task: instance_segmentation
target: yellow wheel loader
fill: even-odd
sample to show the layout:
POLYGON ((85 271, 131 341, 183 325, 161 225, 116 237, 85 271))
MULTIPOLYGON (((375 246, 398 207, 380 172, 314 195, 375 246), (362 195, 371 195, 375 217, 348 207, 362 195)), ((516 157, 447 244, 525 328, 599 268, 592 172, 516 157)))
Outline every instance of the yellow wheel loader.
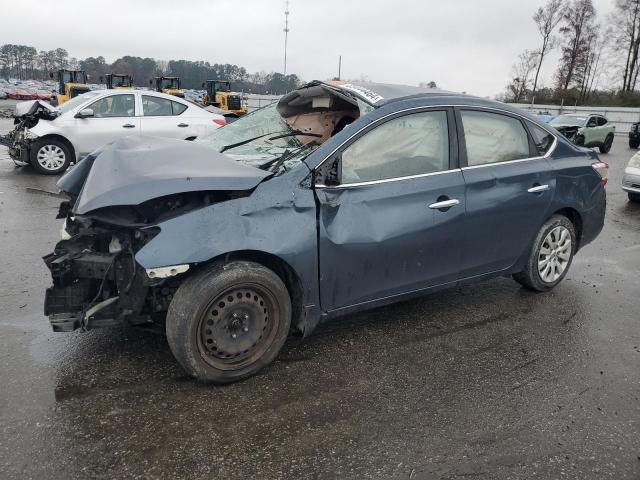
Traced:
MULTIPOLYGON (((127 89, 132 88, 133 84, 133 79, 131 75, 125 74, 110 74, 105 74, 105 82, 108 89, 127 89)), ((101 81, 102 83, 102 76, 101 81)))
MULTIPOLYGON (((181 87, 180 82, 180 78, 178 77, 161 76, 155 78, 155 90, 163 93, 176 96, 184 99, 184 91, 181 87)), ((150 80, 149 84, 154 85, 154 81, 150 80)))
POLYGON ((216 107, 233 113, 238 116, 242 116, 248 113, 248 108, 242 97, 239 93, 231 91, 230 82, 221 80, 208 80, 201 86, 206 90, 202 101, 204 106, 212 105, 216 107))
MULTIPOLYGON (((57 71, 58 91, 57 95, 54 95, 51 102, 54 106, 62 104, 70 99, 87 92, 91 90, 90 89, 87 84, 87 74, 82 70, 62 69, 57 71)), ((53 72, 50 73, 50 78, 55 78, 53 72)))

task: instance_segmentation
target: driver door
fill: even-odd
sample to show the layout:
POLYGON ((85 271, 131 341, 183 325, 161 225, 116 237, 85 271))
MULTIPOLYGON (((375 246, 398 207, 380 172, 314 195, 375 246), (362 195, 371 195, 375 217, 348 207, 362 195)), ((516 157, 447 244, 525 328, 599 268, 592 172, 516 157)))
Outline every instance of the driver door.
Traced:
POLYGON ((315 190, 319 206, 319 255, 321 307, 325 311, 337 310, 452 282, 457 279, 460 265, 462 231, 465 212, 465 188, 463 176, 457 165, 457 146, 453 113, 447 109, 428 109, 424 111, 397 115, 390 119, 373 125, 350 141, 316 170, 315 190))
POLYGON ((110 143, 120 138, 131 135, 138 135, 140 131, 140 118, 136 117, 135 94, 114 94, 99 99, 87 106, 83 110, 89 109, 93 110, 93 116, 81 118, 76 117, 75 138, 70 138, 76 149, 77 153, 80 158, 105 144, 110 143))

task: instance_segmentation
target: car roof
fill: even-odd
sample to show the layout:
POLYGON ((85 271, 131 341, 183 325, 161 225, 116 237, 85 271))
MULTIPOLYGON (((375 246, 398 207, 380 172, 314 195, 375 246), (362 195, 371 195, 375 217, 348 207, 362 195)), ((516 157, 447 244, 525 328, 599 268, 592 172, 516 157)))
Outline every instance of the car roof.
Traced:
POLYGON ((375 107, 379 107, 401 101, 420 100, 424 103, 432 105, 446 105, 473 106, 497 109, 520 115, 524 115, 530 118, 534 118, 530 113, 501 102, 462 93, 458 93, 435 88, 420 87, 397 84, 386 84, 370 82, 334 83, 329 84, 317 81, 312 83, 323 83, 331 87, 348 92, 375 107))
POLYGON ((100 94, 119 94, 121 95, 126 94, 130 94, 133 92, 139 93, 145 95, 154 96, 178 101, 180 103, 189 103, 185 99, 168 94, 151 90, 139 89, 96 89, 89 92, 100 94))

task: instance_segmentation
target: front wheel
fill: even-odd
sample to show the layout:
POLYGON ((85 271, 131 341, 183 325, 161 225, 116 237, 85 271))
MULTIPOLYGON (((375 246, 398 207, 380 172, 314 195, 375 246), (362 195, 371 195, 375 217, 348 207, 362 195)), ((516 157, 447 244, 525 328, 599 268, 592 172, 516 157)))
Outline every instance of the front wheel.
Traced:
POLYGON ((68 168, 71 161, 71 152, 69 147, 62 141, 55 139, 47 139, 45 138, 34 143, 31 149, 30 158, 33 167, 40 173, 49 175, 53 175, 62 173, 68 168))
POLYGON ((638 149, 638 148, 640 145, 640 141, 635 139, 630 139, 629 142, 629 148, 634 149, 638 149))
POLYGON ((599 151, 603 154, 608 154, 611 149, 612 144, 614 139, 613 135, 609 134, 606 138, 604 143, 603 145, 599 147, 599 151))
POLYGON ((527 262, 523 271, 513 275, 514 280, 529 289, 541 292, 550 290, 563 280, 570 266, 577 246, 574 224, 566 217, 561 215, 554 215, 542 226, 533 243, 527 262))
POLYGON ((202 381, 220 384, 230 383, 249 377, 273 361, 286 340, 291 322, 291 303, 288 291, 281 279, 273 271, 255 262, 235 261, 227 264, 216 264, 188 278, 177 291, 169 307, 166 323, 166 332, 169 345, 174 355, 183 368, 191 375, 202 381))
POLYGON ((638 193, 633 193, 629 192, 628 195, 629 201, 636 203, 640 202, 640 194, 638 193))
POLYGON ((584 146, 585 142, 585 137, 582 135, 576 135, 574 139, 574 144, 578 146, 584 146))

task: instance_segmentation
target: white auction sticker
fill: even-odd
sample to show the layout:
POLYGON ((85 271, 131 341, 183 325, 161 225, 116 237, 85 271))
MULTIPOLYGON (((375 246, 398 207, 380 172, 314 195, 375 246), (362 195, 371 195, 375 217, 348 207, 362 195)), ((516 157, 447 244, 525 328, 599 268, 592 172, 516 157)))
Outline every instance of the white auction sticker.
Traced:
POLYGON ((339 87, 345 89, 350 90, 364 97, 374 104, 384 99, 385 98, 371 90, 361 86, 350 84, 344 84, 339 87))

